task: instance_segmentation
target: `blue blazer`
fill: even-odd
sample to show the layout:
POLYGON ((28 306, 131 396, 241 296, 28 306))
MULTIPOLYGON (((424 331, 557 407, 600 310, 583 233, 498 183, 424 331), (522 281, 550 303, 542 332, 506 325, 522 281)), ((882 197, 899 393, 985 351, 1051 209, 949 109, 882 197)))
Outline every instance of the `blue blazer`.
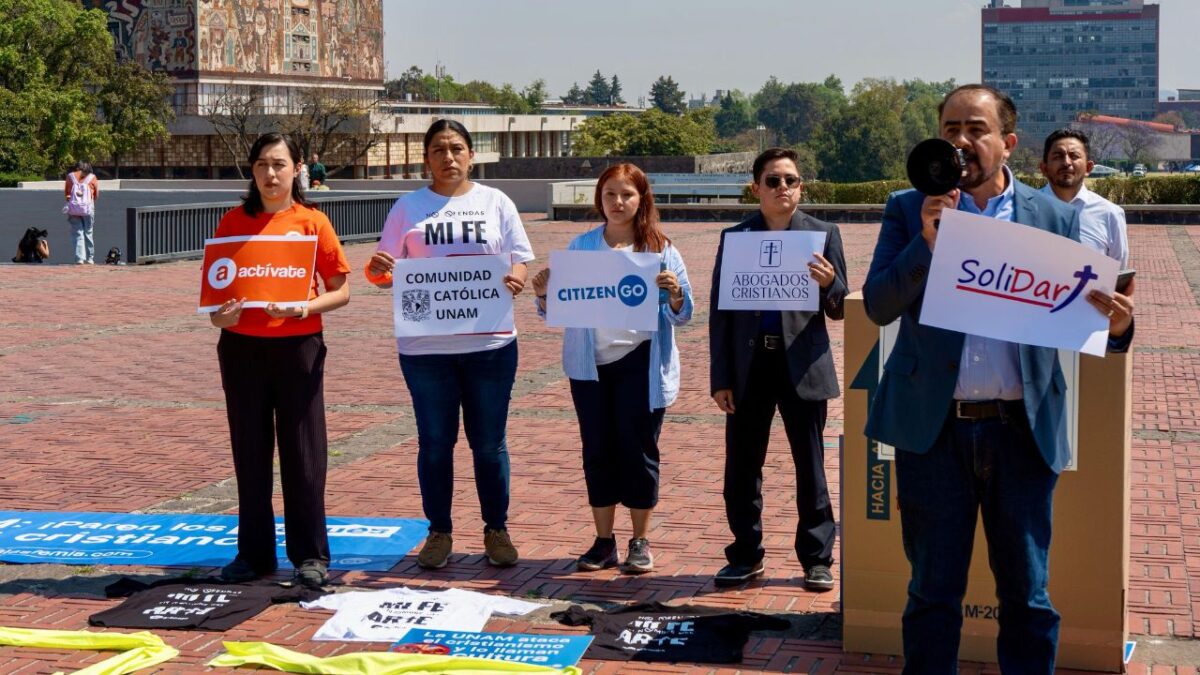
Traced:
MULTIPOLYGON (((922 325, 919 318, 932 253, 922 237, 920 211, 925 196, 913 189, 890 194, 884 213, 883 222, 863 291, 867 314, 876 324, 884 325, 903 317, 895 346, 884 366, 884 374, 877 390, 865 430, 866 436, 913 453, 926 453, 938 437, 951 406, 965 337, 963 333, 922 325)), ((1055 472, 1061 471, 1069 459, 1065 412, 1066 383, 1054 349, 1020 344, 1019 353, 1025 408, 1037 447, 1048 466, 1055 472)), ((1080 239, 1079 216, 1071 206, 1017 181, 1014 185, 1014 210, 1016 222, 1073 239, 1080 239)), ((1110 351, 1125 351, 1132 337, 1132 328, 1122 338, 1109 340, 1110 351)))

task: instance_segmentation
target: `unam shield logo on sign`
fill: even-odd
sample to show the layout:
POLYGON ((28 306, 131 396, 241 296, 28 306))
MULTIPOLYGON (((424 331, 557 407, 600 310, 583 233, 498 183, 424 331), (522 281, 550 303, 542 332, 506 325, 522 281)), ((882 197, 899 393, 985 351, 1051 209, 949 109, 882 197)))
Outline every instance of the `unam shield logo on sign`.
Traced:
POLYGON ((410 321, 422 321, 428 319, 430 315, 431 298, 429 290, 408 290, 402 292, 401 299, 403 318, 410 321))
POLYGON ((237 276, 237 265, 231 258, 221 258, 213 263, 208 272, 207 279, 208 283, 213 289, 220 290, 226 288, 234 281, 237 276))

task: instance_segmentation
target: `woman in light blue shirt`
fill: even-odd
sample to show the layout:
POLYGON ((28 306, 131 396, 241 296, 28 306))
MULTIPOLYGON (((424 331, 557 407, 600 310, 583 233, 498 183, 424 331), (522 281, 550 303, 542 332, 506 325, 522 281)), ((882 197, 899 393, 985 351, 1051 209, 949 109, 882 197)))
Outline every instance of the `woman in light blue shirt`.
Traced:
MULTIPOLYGON (((580 427, 585 479, 597 533, 593 546, 576 561, 579 570, 594 571, 618 565, 618 553, 613 530, 617 503, 630 509, 633 532, 622 571, 633 575, 653 570, 653 559, 647 537, 652 513, 658 499, 659 471, 658 439, 666 407, 673 403, 679 390, 679 355, 674 338, 674 327, 686 324, 692 317, 693 303, 685 265, 679 253, 659 227, 659 216, 646 175, 633 164, 623 163, 608 168, 598 179, 594 206, 604 217, 605 223, 573 239, 568 250, 655 252, 661 256, 663 270, 657 277, 657 286, 668 294, 660 306, 657 331, 571 328, 564 329, 563 364, 570 385, 580 427)), ((545 316, 546 294, 550 270, 545 268, 533 280, 540 315, 545 316)))

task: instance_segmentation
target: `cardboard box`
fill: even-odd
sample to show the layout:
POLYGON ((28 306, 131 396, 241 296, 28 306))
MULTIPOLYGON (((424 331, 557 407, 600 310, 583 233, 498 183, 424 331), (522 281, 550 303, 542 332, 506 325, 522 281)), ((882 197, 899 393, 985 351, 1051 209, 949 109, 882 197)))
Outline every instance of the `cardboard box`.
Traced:
MULTIPOLYGON (((1078 392, 1077 470, 1062 472, 1056 487, 1050 565, 1050 598, 1062 616, 1058 658, 1059 667, 1121 673, 1126 632, 1130 519, 1131 354, 1111 354, 1103 358, 1081 356, 1073 387, 1078 392)), ((844 616, 844 651, 902 655, 901 618, 906 601, 910 568, 903 552, 892 464, 878 457, 874 443, 861 434, 867 418, 867 388, 851 388, 863 367, 877 376, 880 328, 867 319, 860 292, 846 298, 844 371, 845 427, 841 460, 842 603, 844 616)), ((981 521, 978 525, 965 604, 960 659, 995 663, 998 607, 981 521)))

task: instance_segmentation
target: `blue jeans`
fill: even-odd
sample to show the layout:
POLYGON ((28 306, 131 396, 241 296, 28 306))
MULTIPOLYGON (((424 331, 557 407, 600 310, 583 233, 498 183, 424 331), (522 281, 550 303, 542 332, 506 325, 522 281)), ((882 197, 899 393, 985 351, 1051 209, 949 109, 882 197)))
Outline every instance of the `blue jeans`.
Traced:
POLYGON ((72 227, 72 237, 74 246, 75 263, 94 263, 94 251, 93 230, 94 216, 89 214, 84 216, 69 216, 68 220, 72 227))
POLYGON ((455 354, 399 356, 400 365, 413 401, 419 440, 417 464, 424 514, 430 522, 430 531, 452 533, 453 457, 458 434, 460 406, 462 410, 464 430, 473 455, 475 482, 483 520, 488 529, 505 529, 509 503, 510 465, 506 442, 506 424, 518 358, 516 340, 499 349, 455 354))
POLYGON ((961 602, 966 591, 975 526, 981 509, 999 604, 998 658, 1002 672, 1026 675, 1053 674, 1060 618, 1051 604, 1047 590, 1053 490, 1058 476, 1042 460, 1024 414, 980 420, 961 420, 950 414, 932 448, 925 455, 898 450, 895 463, 904 548, 913 569, 902 623, 906 674, 935 675, 957 673, 958 646, 963 618, 961 602))

